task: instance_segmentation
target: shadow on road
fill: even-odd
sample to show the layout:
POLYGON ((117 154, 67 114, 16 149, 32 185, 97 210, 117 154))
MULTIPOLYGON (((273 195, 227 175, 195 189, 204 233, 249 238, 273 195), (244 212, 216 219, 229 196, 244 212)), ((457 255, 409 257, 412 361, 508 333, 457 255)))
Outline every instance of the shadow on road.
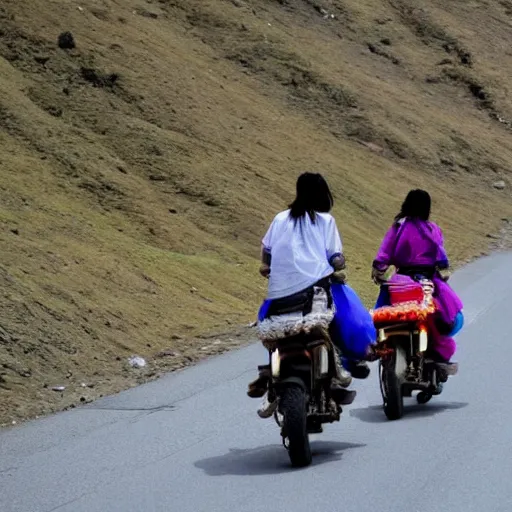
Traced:
MULTIPOLYGON (((424 405, 409 405, 405 401, 404 408, 404 417, 399 421, 424 417, 430 417, 448 410, 457 410, 466 407, 469 403, 461 402, 434 402, 424 405)), ((354 417, 366 423, 385 423, 389 421, 385 415, 382 406, 378 405, 379 406, 371 406, 367 408, 355 409, 350 410, 350 416, 354 417)))
MULTIPOLYGON (((220 456, 199 460, 194 465, 211 476, 236 475, 242 476, 257 475, 269 475, 292 471, 287 453, 282 445, 271 445, 252 449, 230 449, 229 453, 220 456)), ((313 458, 312 466, 334 461, 340 460, 344 451, 350 449, 364 447, 366 444, 357 444, 319 441, 311 443, 313 458)))

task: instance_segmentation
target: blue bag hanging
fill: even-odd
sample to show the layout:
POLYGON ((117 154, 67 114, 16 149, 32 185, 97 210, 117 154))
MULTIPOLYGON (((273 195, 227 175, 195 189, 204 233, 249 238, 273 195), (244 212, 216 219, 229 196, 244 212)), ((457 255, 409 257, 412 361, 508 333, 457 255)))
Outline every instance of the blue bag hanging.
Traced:
POLYGON ((331 330, 331 334, 333 341, 340 349, 344 357, 352 359, 364 359, 367 353, 369 346, 376 342, 376 330, 374 326, 372 317, 354 290, 345 284, 334 283, 331 286, 332 295, 336 310, 331 330))
POLYGON ((464 316, 462 311, 459 311, 456 316, 452 330, 447 336, 452 337, 456 335, 463 328, 464 324, 464 316))

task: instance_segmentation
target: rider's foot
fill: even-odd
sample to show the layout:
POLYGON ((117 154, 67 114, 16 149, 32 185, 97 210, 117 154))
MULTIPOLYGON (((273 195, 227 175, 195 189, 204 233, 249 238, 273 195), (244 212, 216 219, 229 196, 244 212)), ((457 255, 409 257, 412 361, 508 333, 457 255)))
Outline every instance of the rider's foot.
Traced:
POLYGON ((447 382, 448 377, 456 375, 458 372, 458 363, 447 360, 434 351, 429 351, 426 356, 426 362, 430 364, 434 363, 437 369, 438 378, 442 382, 447 382))
POLYGON ((370 373, 370 369, 368 365, 365 361, 360 361, 350 360, 346 362, 346 368, 351 374, 353 378, 360 379, 366 379, 370 373))
POLYGON ((444 372, 447 376, 453 376, 457 374, 458 372, 458 363, 454 362, 441 362, 443 363, 438 363, 436 364, 438 368, 444 372))
POLYGON ((458 363, 453 362, 436 362, 437 374, 438 378, 441 383, 446 383, 449 377, 458 374, 458 363))
POLYGON ((342 387, 347 388, 349 387, 353 380, 351 375, 343 366, 339 366, 338 370, 336 380, 342 387))
POLYGON ((356 396, 356 391, 347 389, 339 384, 336 379, 331 384, 331 396, 334 401, 339 405, 350 405, 354 400, 356 396))
POLYGON ((268 395, 266 395, 260 407, 257 412, 259 417, 263 419, 269 418, 273 415, 277 408, 277 400, 272 401, 272 402, 268 400, 268 395))
POLYGON ((264 396, 267 391, 270 378, 270 368, 271 367, 268 365, 258 367, 259 373, 259 377, 248 385, 248 389, 247 393, 249 397, 254 398, 260 398, 264 396))

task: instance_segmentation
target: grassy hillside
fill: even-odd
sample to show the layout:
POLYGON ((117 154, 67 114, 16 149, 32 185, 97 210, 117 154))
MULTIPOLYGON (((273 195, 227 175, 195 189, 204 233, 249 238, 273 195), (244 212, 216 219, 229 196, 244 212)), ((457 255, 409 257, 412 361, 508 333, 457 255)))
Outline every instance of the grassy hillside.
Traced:
POLYGON ((51 411, 128 386, 160 369, 175 368, 238 343, 235 338, 208 339, 208 333, 232 332, 252 320, 266 285, 257 276, 259 241, 273 215, 291 200, 297 175, 307 169, 326 174, 336 196, 335 216, 343 235, 353 284, 368 301, 373 293, 368 270, 379 241, 409 187, 428 187, 435 199, 435 216, 444 228, 451 257, 459 262, 480 253, 512 212, 512 102, 510 98, 512 9, 511 1, 328 0, 2 0, 0 7, 0 424, 51 411), (150 368, 140 372, 126 368, 126 358, 135 353, 151 358, 150 368), (75 49, 59 49, 57 37, 67 30, 75 37, 75 49), (503 191, 492 187, 499 179, 506 181, 503 191), (55 385, 67 386, 63 394, 50 390, 55 385), (166 356, 152 359, 164 349, 166 356))

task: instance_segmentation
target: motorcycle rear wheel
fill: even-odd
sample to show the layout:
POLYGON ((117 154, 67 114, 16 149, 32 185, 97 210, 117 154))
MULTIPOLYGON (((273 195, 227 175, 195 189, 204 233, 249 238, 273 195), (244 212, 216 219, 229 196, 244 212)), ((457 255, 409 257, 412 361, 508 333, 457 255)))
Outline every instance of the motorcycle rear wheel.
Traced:
POLYGON ((283 416, 283 432, 288 440, 288 450, 291 463, 293 467, 304 467, 310 465, 312 461, 312 457, 307 428, 307 404, 305 390, 299 386, 290 385, 284 389, 280 398, 280 411, 283 416))
POLYGON ((398 420, 403 416, 404 404, 402 389, 402 374, 407 365, 405 352, 400 346, 396 346, 394 353, 388 360, 381 362, 380 376, 381 380, 381 389, 384 403, 383 406, 386 417, 390 420, 398 420))

